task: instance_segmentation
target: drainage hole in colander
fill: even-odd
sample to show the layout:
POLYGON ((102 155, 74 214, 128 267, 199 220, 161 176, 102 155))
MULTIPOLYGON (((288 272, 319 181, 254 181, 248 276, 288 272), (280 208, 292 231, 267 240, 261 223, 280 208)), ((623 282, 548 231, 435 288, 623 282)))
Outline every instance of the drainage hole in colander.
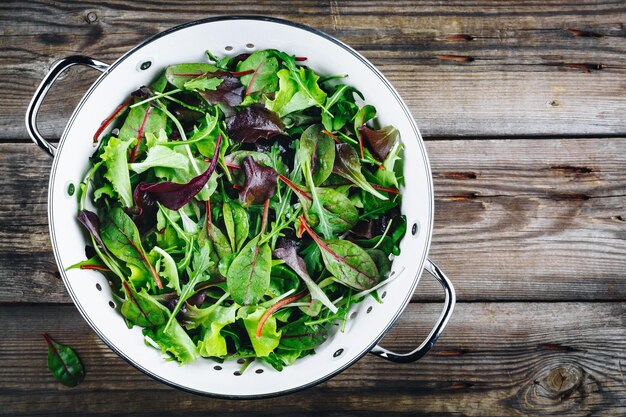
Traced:
POLYGON ((368 314, 372 311, 373 307, 371 306, 369 306, 366 311, 367 315, 368 314))
POLYGON ((260 374, 264 372, 264 370, 262 369, 257 369, 255 372, 255 373, 260 374))
POLYGON ((102 289, 101 285, 98 283, 96 285, 96 289, 99 291, 103 290, 102 289))
POLYGON ((357 312, 353 312, 353 314, 352 312, 349 318, 351 319, 355 319, 357 316, 357 312))
POLYGON ((243 359, 238 359, 237 362, 239 364, 244 364, 245 362, 245 360, 243 359))
POLYGON ((239 371, 236 371, 232 374, 236 376, 240 376, 243 374, 239 371))
POLYGON ((115 308, 115 303, 113 301, 109 301, 109 303, 108 303, 111 308, 115 308))
POLYGON ((385 290, 381 295, 381 299, 384 299, 386 297, 387 293, 385 290))
POLYGON ((419 230, 419 226, 417 222, 415 223, 414 223, 412 227, 411 232, 413 236, 416 236, 419 230))
POLYGON ((232 51, 234 48, 231 46, 225 46, 224 50, 228 52, 232 51))
POLYGON ((248 43, 247 45, 246 43, 246 48, 251 49, 252 49, 256 46, 252 43, 248 43))
POLYGON ((338 350, 334 352, 333 357, 336 358, 338 357, 343 353, 344 349, 340 349, 342 348, 338 349, 338 350))
POLYGON ((214 370, 220 371, 221 369, 222 371, 222 367, 218 365, 216 365, 215 367, 214 365, 214 370))

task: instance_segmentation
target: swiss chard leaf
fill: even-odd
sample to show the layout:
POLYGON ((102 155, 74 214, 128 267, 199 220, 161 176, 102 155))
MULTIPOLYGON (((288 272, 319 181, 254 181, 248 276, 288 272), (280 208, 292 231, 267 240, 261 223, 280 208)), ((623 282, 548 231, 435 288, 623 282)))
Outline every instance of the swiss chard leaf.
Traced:
POLYGON ((361 171, 361 166, 359 158, 354 148, 350 145, 345 143, 335 145, 337 152, 333 169, 333 173, 338 175, 352 182, 364 190, 381 200, 387 200, 388 198, 373 188, 371 184, 369 184, 361 171))
POLYGON ((309 275, 304 261, 297 253, 295 246, 287 246, 285 247, 274 249, 274 256, 279 259, 283 260, 291 269, 293 269, 304 282, 310 293, 313 300, 318 300, 330 310, 334 313, 336 313, 337 309, 324 292, 309 275))
POLYGON ((260 236, 257 236, 248 243, 236 256, 231 263, 227 273, 227 282, 228 290, 236 302, 241 305, 249 305, 257 303, 262 297, 268 289, 270 281, 271 265, 271 249, 267 243, 260 243, 260 236))
POLYGON ((242 188, 239 193, 240 200, 247 206, 254 204, 261 204, 270 198, 275 194, 278 175, 274 169, 270 167, 264 167, 256 163, 252 157, 248 156, 243 161, 243 166, 246 178, 242 188))
POLYGON ((135 224, 129 216, 120 208, 115 207, 109 212, 109 216, 101 229, 101 236, 103 242, 110 252, 120 259, 128 264, 146 272, 152 275, 157 286, 162 289, 161 280, 152 264, 148 258, 142 244, 140 235, 135 224))
POLYGON ((72 348, 68 346, 60 344, 53 340, 46 332, 42 334, 48 346, 48 367, 56 379, 68 387, 73 387, 79 384, 84 380, 85 372, 82 364, 78 356, 72 348))
POLYGON ((300 221, 320 248, 324 263, 329 272, 335 277, 336 281, 356 290, 366 290, 375 286, 380 280, 380 274, 375 263, 365 250, 350 241, 335 239, 324 241, 309 227, 304 218, 300 217, 300 221))
POLYGON ((252 104, 236 113, 235 115, 227 119, 226 127, 228 135, 236 141, 241 142, 254 143, 260 139, 268 139, 277 135, 283 135, 287 134, 283 130, 284 125, 279 116, 275 113, 258 104, 252 104))
POLYGON ((328 333, 325 327, 321 325, 316 325, 308 326, 301 322, 295 322, 286 326, 281 329, 282 333, 279 346, 280 349, 289 350, 295 350, 299 351, 313 349, 317 347, 326 341, 328 337, 328 333))
POLYGON ((239 62, 236 67, 238 72, 249 70, 253 70, 253 73, 241 76, 239 81, 246 86, 246 95, 257 93, 270 93, 276 91, 278 84, 278 78, 276 74, 278 70, 278 61, 273 55, 272 51, 266 50, 261 50, 253 53, 244 60, 239 62))
POLYGON ((137 325, 143 327, 156 327, 165 324, 169 317, 169 310, 148 293, 145 288, 138 292, 134 290, 125 282, 123 282, 123 290, 126 297, 121 307, 121 313, 125 318, 130 327, 137 325))
POLYGON ((312 125, 302 133, 299 144, 299 155, 300 161, 305 161, 310 168, 314 185, 318 186, 326 180, 332 172, 335 158, 335 141, 330 137, 322 132, 322 125, 312 125))

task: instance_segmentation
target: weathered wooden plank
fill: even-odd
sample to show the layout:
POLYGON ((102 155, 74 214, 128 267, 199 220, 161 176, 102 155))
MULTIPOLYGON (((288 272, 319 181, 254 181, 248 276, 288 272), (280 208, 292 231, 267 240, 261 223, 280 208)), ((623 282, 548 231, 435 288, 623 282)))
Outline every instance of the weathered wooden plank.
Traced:
MULTIPOLYGON (((460 300, 626 300, 624 273, 626 269, 626 175, 623 168, 626 164, 626 139, 568 139, 564 140, 484 140, 428 141, 427 145, 434 174, 436 200, 435 229, 430 255, 454 280, 460 300)), ((69 302, 55 266, 48 236, 46 206, 47 177, 51 160, 33 144, 0 144, 0 187, 5 195, 0 204, 0 302, 69 302)), ((433 280, 423 280, 414 299, 431 300, 439 298, 440 290, 433 280)))
MULTIPOLYGON (((487 415, 623 415, 626 411, 623 368, 626 364, 626 310, 622 303, 473 303, 458 305, 453 318, 433 352, 414 364, 398 365, 370 356, 364 358, 347 371, 315 388, 286 397, 257 401, 232 401, 208 399, 180 392, 151 380, 119 358, 98 340, 74 308, 68 306, 0 307, 0 353, 4 361, 0 373, 0 411, 15 416, 66 413, 74 415, 161 415, 184 412, 187 416, 205 415, 212 411, 234 416, 254 415, 364 415, 378 411, 386 415, 414 415, 418 413, 476 416, 487 415), (87 377, 77 388, 69 389, 54 381, 46 366, 46 347, 40 335, 44 330, 76 349, 85 364, 87 377)), ((415 303, 410 305, 383 344, 399 351, 411 349, 426 332, 440 305, 415 303)))
MULTIPOLYGON (((519 1, 505 5, 496 1, 486 1, 479 4, 463 2, 400 2, 392 7, 377 1, 349 2, 307 2, 253 3, 240 1, 167 3, 121 1, 111 5, 88 2, 3 2, 0 6, 0 70, 1 140, 27 138, 22 121, 25 107, 36 85, 55 59, 80 52, 110 62, 149 36, 180 23, 216 14, 263 14, 286 18, 324 30, 353 46, 374 62, 399 90, 427 136, 526 135, 589 135, 626 134, 626 87, 623 82, 626 66, 626 8, 622 1, 590 1, 583 4, 563 4, 559 1, 519 1), (468 57, 467 61, 458 61, 457 56, 468 57)), ((42 110, 41 125, 44 134, 52 138, 59 136, 70 112, 96 76, 94 72, 76 69, 54 90, 42 110)))

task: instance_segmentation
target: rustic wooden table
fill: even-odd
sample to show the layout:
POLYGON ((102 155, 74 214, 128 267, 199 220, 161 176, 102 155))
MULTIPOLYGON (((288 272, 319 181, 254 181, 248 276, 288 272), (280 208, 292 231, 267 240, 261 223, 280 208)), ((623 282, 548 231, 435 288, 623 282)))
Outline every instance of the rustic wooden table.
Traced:
MULTIPOLYGON (((119 0, 103 6, 98 2, 0 2, 0 13, 0 265, 0 415, 205 415, 212 411, 225 415, 366 415, 376 411, 389 415, 626 415, 626 3, 622 0, 571 2, 549 0, 504 2, 430 1, 289 2, 209 1, 167 2, 119 0), (53 61, 79 52, 109 63, 146 38, 172 26, 195 19, 223 13, 272 15, 311 25, 347 42, 371 60, 394 84, 411 109, 425 137, 435 180, 436 218, 431 254, 455 282, 459 302, 452 320, 434 350, 416 364, 396 365, 369 355, 336 378, 304 392, 264 401, 230 401, 209 399, 180 392, 152 380, 121 360, 98 339, 72 305, 53 260, 47 225, 47 186, 51 160, 28 139, 23 121, 26 104, 53 61), (79 387, 68 389, 56 382, 47 369, 42 330, 75 347, 86 365, 87 377, 79 387)), ((440 307, 440 290, 430 276, 423 281, 399 323, 383 343, 398 350, 409 349, 427 332, 440 307)), ((42 111, 40 125, 46 137, 59 137, 70 113, 97 74, 91 70, 71 69, 51 94, 42 111)))

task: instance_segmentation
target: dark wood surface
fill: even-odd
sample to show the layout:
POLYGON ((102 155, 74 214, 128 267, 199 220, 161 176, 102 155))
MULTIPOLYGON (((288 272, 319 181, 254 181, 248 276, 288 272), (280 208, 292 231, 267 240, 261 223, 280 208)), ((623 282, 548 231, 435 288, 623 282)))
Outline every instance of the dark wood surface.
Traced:
MULTIPOLYGON (((623 0, 574 2, 552 1, 412 2, 408 1, 166 2, 108 2, 0 2, 0 335, 0 415, 209 415, 372 415, 457 415, 480 416, 525 415, 626 415, 626 84, 626 5, 623 0), (179 23, 223 13, 272 15, 314 26, 350 44, 371 60, 394 84, 411 109, 425 137, 435 182, 436 222, 430 255, 454 281, 460 299, 454 316, 435 350, 415 364, 395 365, 369 355, 334 379, 301 393, 265 401, 212 400, 180 392, 149 379, 116 356, 95 336, 70 302, 52 257, 47 224, 47 184, 51 160, 30 142, 22 122, 26 104, 54 60, 77 52, 110 62, 147 37, 179 23), (77 349, 87 369, 86 382, 70 390, 57 383, 46 368, 46 348, 39 334, 44 330, 77 349)), ((383 343, 398 350, 408 350, 426 334, 439 309, 440 291, 432 279, 424 279, 402 318, 383 343)), ((72 110, 97 73, 74 68, 56 85, 41 111, 40 126, 47 138, 59 137, 72 110)))

